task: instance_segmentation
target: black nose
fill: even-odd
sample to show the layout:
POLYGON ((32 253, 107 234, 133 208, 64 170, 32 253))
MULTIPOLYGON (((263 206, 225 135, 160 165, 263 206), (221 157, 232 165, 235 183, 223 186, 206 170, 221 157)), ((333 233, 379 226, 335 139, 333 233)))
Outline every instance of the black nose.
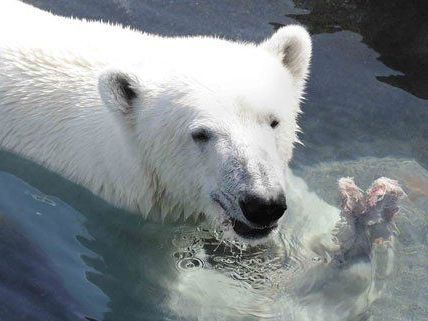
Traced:
POLYGON ((249 195, 245 197, 243 201, 240 201, 240 207, 244 215, 248 221, 256 225, 265 227, 270 226, 276 222, 283 215, 287 208, 285 194, 281 194, 275 199, 265 199, 258 196, 253 195, 249 195))

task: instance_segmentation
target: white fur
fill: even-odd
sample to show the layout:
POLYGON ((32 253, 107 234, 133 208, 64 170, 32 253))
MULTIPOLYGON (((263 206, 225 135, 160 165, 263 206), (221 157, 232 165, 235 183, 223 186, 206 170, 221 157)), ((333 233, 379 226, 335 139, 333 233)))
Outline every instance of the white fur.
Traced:
MULTIPOLYGON (((241 43, 210 37, 166 38, 147 34, 118 25, 59 17, 13 0, 2 0, 0 7, 0 61, 0 147, 31 159, 86 187, 115 205, 145 215, 152 213, 186 217, 203 212, 220 221, 224 214, 210 196, 223 190, 235 199, 244 191, 251 190, 272 198, 286 185, 285 169, 290 159, 298 128, 296 120, 311 53, 311 43, 308 33, 300 26, 286 26, 262 44, 241 43), (198 146, 191 138, 191 132, 201 127, 210 128, 216 139, 207 146, 198 146), (118 74, 127 79, 138 96, 129 106, 117 86, 118 74), (243 164, 252 181, 251 186, 236 176, 243 164), (281 122, 274 130, 268 125, 273 117, 281 122)), ((238 210, 230 207, 228 215, 243 219, 238 210)))

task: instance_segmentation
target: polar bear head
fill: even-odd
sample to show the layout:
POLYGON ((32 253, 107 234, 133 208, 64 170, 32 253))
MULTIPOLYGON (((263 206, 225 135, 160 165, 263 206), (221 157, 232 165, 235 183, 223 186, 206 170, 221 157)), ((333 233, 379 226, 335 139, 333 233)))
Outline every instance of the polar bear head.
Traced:
POLYGON ((285 170, 292 155, 293 145, 297 140, 297 115, 311 56, 311 39, 304 28, 292 25, 281 28, 270 38, 260 44, 239 43, 213 38, 198 37, 194 38, 164 39, 153 44, 154 48, 147 49, 143 62, 134 64, 132 68, 109 70, 100 75, 99 88, 103 102, 117 116, 139 163, 144 169, 150 191, 141 190, 150 194, 150 206, 158 206, 163 213, 188 216, 197 213, 203 213, 243 238, 254 239, 267 237, 278 225, 287 208, 285 170))

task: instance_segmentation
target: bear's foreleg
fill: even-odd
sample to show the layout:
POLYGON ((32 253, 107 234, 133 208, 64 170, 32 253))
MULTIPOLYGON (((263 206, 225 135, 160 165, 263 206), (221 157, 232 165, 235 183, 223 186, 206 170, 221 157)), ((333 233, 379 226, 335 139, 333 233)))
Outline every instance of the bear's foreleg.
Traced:
POLYGON ((339 180, 339 192, 341 199, 341 220, 338 224, 334 234, 335 240, 339 244, 339 249, 333 256, 332 264, 346 265, 359 260, 369 260, 372 267, 372 280, 371 289, 373 296, 377 296, 383 288, 386 279, 392 270, 394 254, 393 246, 396 229, 394 218, 399 212, 398 201, 406 195, 397 181, 383 177, 376 180, 364 194, 351 178, 343 178, 339 180))

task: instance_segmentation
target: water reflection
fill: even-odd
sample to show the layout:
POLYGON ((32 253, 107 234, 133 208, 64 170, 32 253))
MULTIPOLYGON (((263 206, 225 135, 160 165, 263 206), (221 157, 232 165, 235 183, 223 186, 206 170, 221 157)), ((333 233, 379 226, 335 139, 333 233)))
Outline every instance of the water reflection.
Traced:
POLYGON ((348 30, 362 35, 364 42, 380 54, 379 59, 387 66, 397 71, 395 75, 383 76, 377 76, 379 80, 403 89, 420 98, 428 99, 428 39, 427 35, 428 27, 428 3, 424 1, 411 1, 395 0, 386 2, 378 1, 363 1, 353 0, 349 1, 331 0, 312 1, 308 0, 295 0, 294 3, 299 7, 307 10, 306 14, 293 14, 287 15, 308 26, 312 34, 331 33, 343 30, 348 30))

